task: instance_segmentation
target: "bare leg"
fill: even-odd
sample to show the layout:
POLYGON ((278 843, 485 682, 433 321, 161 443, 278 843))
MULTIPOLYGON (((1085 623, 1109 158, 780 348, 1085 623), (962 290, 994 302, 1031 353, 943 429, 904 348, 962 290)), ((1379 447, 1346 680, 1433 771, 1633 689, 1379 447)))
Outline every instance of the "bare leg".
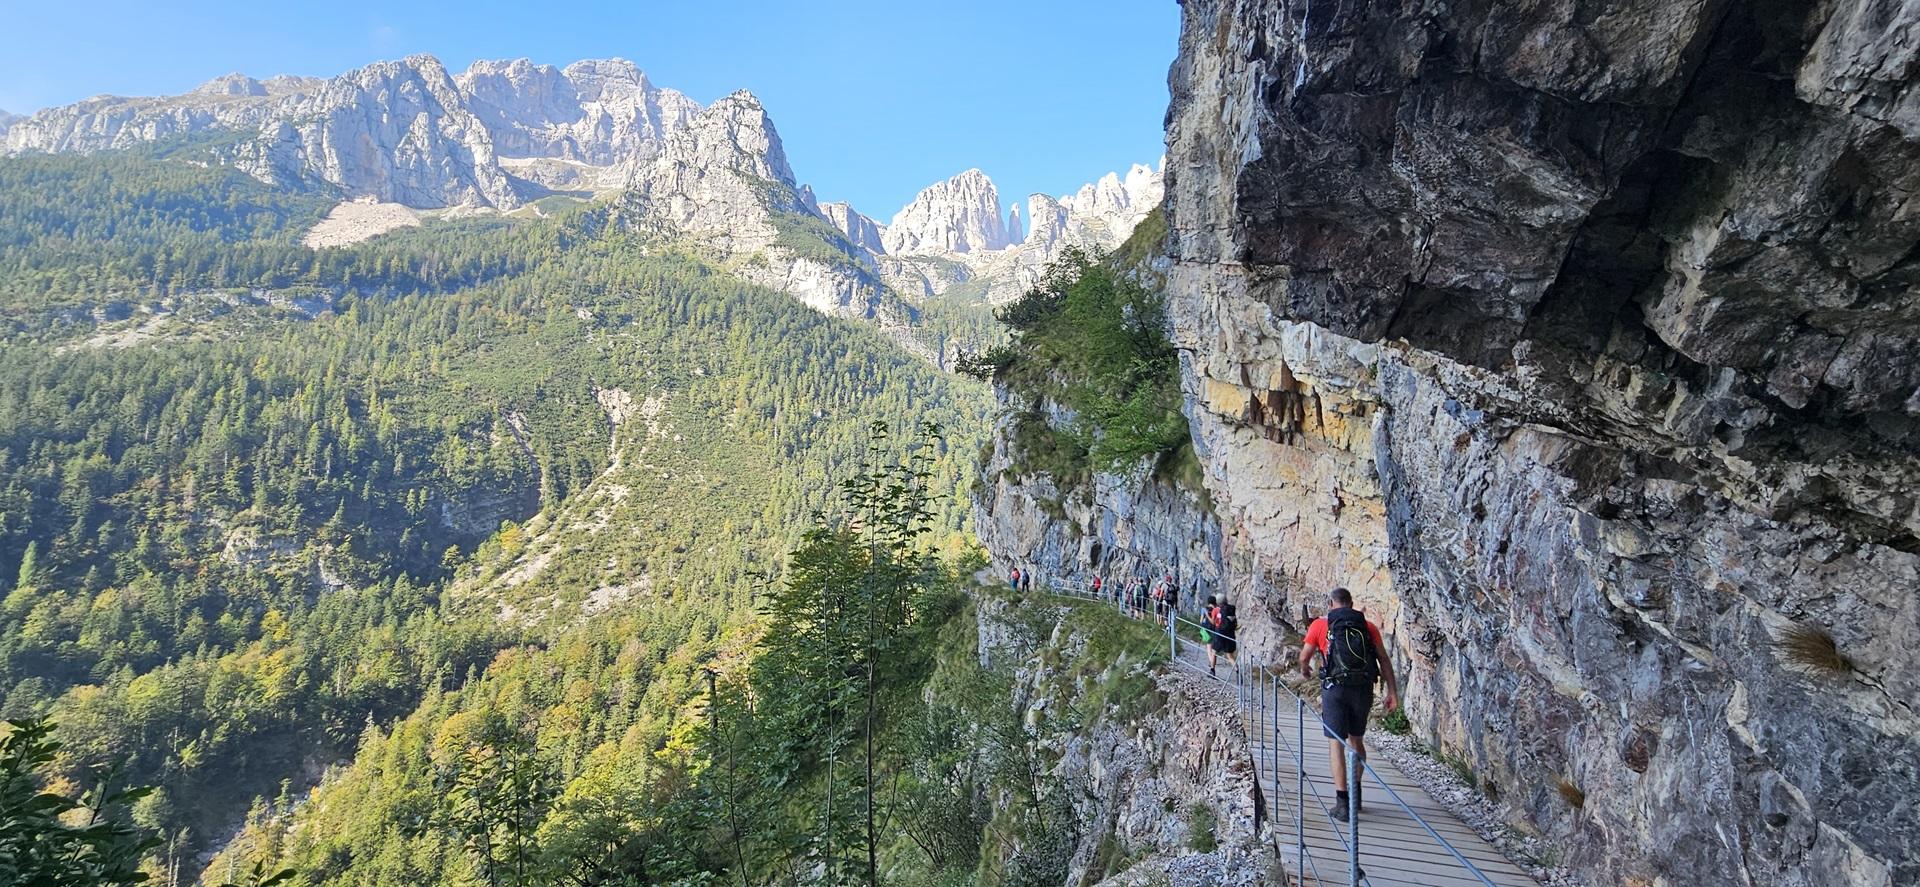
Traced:
POLYGON ((1332 779, 1336 792, 1343 792, 1347 790, 1347 780, 1345 750, 1345 746, 1342 741, 1335 739, 1328 739, 1332 779))
MULTIPOLYGON (((1360 761, 1364 762, 1367 757, 1367 750, 1362 736, 1355 735, 1349 738, 1355 748, 1356 754, 1360 761)), ((1361 792, 1356 792, 1352 799, 1357 811, 1361 806, 1361 792)), ((1362 771, 1358 776, 1358 781, 1362 784, 1358 787, 1363 790, 1366 777, 1363 764, 1362 771)))

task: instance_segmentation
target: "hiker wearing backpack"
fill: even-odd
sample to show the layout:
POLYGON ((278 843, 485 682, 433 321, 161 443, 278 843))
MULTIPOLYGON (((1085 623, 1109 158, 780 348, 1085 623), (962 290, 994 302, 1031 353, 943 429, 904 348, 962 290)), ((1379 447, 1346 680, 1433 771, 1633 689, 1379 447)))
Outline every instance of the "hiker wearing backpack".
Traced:
POLYGON ((1218 655, 1226 656, 1231 666, 1237 666, 1237 615, 1235 606, 1230 603, 1221 603, 1215 609, 1212 616, 1208 651, 1209 673, 1214 674, 1218 655))
MULTIPOLYGON (((1323 658, 1321 673, 1321 712, 1324 734, 1328 737, 1336 799, 1331 815, 1338 822, 1349 818, 1345 744, 1350 741, 1359 759, 1367 756, 1363 738, 1373 701, 1375 681, 1385 679, 1385 711, 1392 712, 1398 705, 1398 685, 1391 661, 1378 628, 1353 607, 1352 594, 1342 586, 1329 592, 1327 615, 1312 622, 1298 657, 1303 676, 1313 677, 1312 661, 1316 654, 1323 658)), ((1364 810, 1360 797, 1352 798, 1354 812, 1364 810)))

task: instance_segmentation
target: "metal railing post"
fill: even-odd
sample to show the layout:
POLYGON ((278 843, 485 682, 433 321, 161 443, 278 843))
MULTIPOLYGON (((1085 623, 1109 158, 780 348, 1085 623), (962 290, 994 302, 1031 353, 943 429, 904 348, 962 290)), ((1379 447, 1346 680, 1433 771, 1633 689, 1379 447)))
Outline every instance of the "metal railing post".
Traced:
POLYGON ((1299 737, 1296 748, 1298 764, 1296 799, 1296 834, 1300 877, 1303 884, 1305 879, 1306 855, 1306 844, 1304 838, 1304 827, 1307 774, 1305 764, 1306 756, 1304 715, 1305 711, 1304 697, 1296 697, 1297 722, 1299 737))
POLYGON ((1349 842, 1348 843, 1349 867, 1349 887, 1358 887, 1360 878, 1358 806, 1356 802, 1360 787, 1359 766, 1359 757, 1349 741, 1345 746, 1347 777, 1349 842))
POLYGON ((1178 619, 1177 615, 1170 614, 1168 620, 1168 637, 1170 649, 1170 658, 1177 659, 1179 654, 1177 636, 1177 623, 1178 619))

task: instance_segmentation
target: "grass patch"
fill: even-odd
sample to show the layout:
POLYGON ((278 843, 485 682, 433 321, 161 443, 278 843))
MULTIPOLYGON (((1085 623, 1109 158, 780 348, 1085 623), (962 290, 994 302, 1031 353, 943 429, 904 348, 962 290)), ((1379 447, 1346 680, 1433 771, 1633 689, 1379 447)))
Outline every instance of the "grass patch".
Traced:
POLYGON ((1558 780, 1556 788, 1559 795, 1571 808, 1578 809, 1583 808, 1586 798, 1586 794, 1583 789, 1565 776, 1558 780))
POLYGON ((1397 708, 1386 713, 1380 720, 1381 728, 1394 735, 1406 735, 1410 733, 1411 727, 1403 708, 1397 708))
POLYGON ((1837 643, 1828 631, 1821 626, 1805 623, 1794 623, 1781 631, 1774 637, 1774 649, 1788 662, 1808 672, 1818 674, 1849 675, 1854 669, 1853 663, 1839 650, 1837 643))
POLYGON ((1211 809, 1203 803, 1195 802, 1189 807, 1187 816, 1188 836, 1188 847, 1198 853, 1209 853, 1215 850, 1218 846, 1216 817, 1211 809))
POLYGON ((1165 242, 1169 231, 1164 203, 1155 208, 1139 222, 1129 236, 1113 253, 1112 262, 1123 270, 1144 272, 1149 269, 1152 261, 1165 253, 1165 242))

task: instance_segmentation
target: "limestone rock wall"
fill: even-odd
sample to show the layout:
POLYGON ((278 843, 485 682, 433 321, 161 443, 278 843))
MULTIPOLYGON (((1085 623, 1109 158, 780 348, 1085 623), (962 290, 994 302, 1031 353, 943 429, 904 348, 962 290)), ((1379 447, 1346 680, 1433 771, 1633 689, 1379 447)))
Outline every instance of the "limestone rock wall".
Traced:
MULTIPOLYGON (((1035 571, 1039 582, 1085 585, 1097 574, 1111 584, 1133 578, 1156 579, 1171 571, 1181 587, 1183 609, 1197 611, 1198 602, 1220 591, 1224 571, 1221 525, 1199 493, 1156 475, 1146 464, 1124 474, 1097 472, 1082 478, 1060 479, 1041 473, 1022 473, 1017 465, 1022 459, 1013 429, 1026 405, 1015 404, 1007 390, 997 390, 1002 410, 973 500, 976 532, 995 560, 995 576, 1005 576, 1012 567, 1035 571)), ((1058 427, 1067 427, 1069 418, 1055 405, 1042 404, 1036 409, 1058 427)))
POLYGON ((1327 3, 1298 0, 1187 0, 1168 121, 1169 307, 1193 434, 1220 523, 1224 587, 1251 600, 1246 638, 1256 657, 1286 655, 1277 638, 1331 584, 1347 584, 1391 635, 1418 733, 1466 761, 1519 827, 1547 833, 1595 883, 1823 885, 1920 883, 1920 720, 1913 707, 1920 628, 1920 229, 1914 14, 1895 2, 1327 3), (1820 655, 1829 636, 1843 658, 1820 655))

